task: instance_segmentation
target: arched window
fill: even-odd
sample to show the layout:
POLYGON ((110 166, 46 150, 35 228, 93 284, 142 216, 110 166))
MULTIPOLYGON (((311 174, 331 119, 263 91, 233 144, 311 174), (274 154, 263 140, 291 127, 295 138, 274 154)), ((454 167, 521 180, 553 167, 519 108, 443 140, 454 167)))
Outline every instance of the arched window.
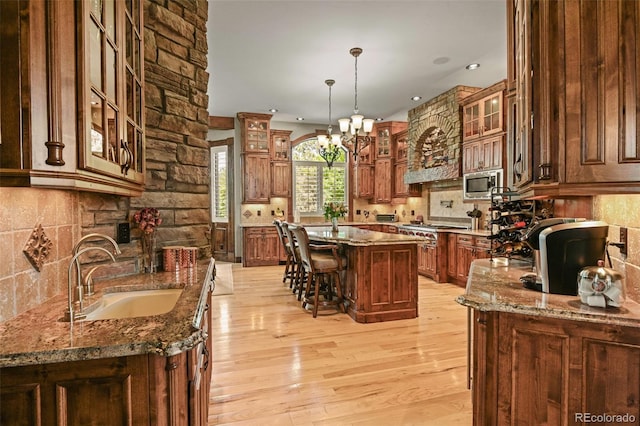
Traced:
POLYGON ((348 178, 346 158, 346 150, 342 150, 340 157, 334 163, 330 169, 324 159, 319 155, 317 139, 313 138, 303 141, 292 148, 293 170, 293 208, 302 216, 321 216, 324 212, 324 204, 330 202, 341 202, 347 205, 348 183, 348 178))

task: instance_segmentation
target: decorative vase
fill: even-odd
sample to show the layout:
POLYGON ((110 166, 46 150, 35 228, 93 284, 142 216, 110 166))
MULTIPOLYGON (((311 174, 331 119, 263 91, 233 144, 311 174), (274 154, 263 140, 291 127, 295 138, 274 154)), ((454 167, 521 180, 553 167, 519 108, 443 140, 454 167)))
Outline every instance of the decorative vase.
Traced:
POLYGON ((331 220, 332 232, 338 232, 339 228, 338 227, 338 218, 336 217, 332 217, 331 220))
POLYGON ((154 273, 156 270, 155 258, 156 242, 156 232, 149 232, 151 233, 144 232, 141 239, 142 243, 143 267, 145 273, 154 273))

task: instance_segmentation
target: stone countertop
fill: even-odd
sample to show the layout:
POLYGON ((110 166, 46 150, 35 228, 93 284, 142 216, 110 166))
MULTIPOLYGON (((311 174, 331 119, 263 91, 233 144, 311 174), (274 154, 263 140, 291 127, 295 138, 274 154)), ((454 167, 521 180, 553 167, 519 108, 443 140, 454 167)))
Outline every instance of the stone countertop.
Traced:
POLYGON ((591 307, 581 303, 579 296, 570 296, 544 293, 524 288, 519 280, 520 276, 527 272, 532 272, 531 264, 527 262, 502 258, 496 258, 492 260, 486 259, 477 260, 472 263, 465 293, 455 300, 462 305, 482 311, 496 311, 554 318, 625 326, 640 327, 640 305, 634 301, 627 298, 620 308, 605 308, 591 307))
POLYGON ((398 234, 394 234, 363 229, 352 226, 339 225, 339 232, 333 232, 330 226, 315 226, 306 228, 310 240, 321 241, 346 244, 354 246, 381 245, 396 244, 415 244, 424 240, 424 238, 398 234))
POLYGON ((84 306, 89 305, 103 294, 109 292, 169 288, 184 288, 175 306, 170 312, 161 315, 135 318, 68 322, 61 321, 68 304, 67 294, 61 294, 34 308, 0 324, 0 368, 27 365, 84 360, 153 353, 163 356, 171 356, 193 348, 206 337, 195 326, 203 314, 206 297, 201 298, 204 285, 211 285, 211 278, 207 277, 209 264, 206 260, 199 260, 197 267, 176 272, 160 272, 152 274, 137 274, 95 282, 95 294, 88 299, 84 306))

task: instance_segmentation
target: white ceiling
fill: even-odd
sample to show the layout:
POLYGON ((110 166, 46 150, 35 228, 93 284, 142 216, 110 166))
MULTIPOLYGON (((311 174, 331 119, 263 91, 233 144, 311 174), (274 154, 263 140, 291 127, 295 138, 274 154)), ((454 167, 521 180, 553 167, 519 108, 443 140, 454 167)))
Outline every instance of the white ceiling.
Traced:
POLYGON ((407 120, 407 111, 458 85, 486 87, 506 77, 506 0, 385 0, 334 1, 312 0, 280 1, 209 0, 208 42, 209 46, 209 115, 233 117, 238 112, 269 113, 269 108, 277 108, 272 121, 291 122, 301 115, 307 123, 328 124, 328 88, 324 82, 328 78, 336 80, 332 90, 332 121, 337 129, 337 119, 352 115, 354 104, 354 58, 348 52, 353 47, 361 47, 364 51, 358 59, 358 104, 361 114, 368 118, 380 117, 386 120, 407 120), (478 70, 468 71, 464 66, 474 62, 482 64, 478 70), (409 99, 416 94, 423 97, 416 102, 409 99))

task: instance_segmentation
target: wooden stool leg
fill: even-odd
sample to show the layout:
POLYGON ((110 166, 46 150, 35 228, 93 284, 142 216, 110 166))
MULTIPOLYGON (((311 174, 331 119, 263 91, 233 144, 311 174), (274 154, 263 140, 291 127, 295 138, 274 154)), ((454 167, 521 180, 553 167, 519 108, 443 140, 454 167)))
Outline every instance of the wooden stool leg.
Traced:
POLYGON ((346 313, 342 291, 341 280, 340 275, 340 271, 335 272, 335 274, 336 279, 335 280, 335 285, 336 293, 338 300, 338 304, 340 308, 341 312, 346 313))
POLYGON ((314 276, 315 286, 314 285, 315 290, 314 299, 313 313, 313 317, 316 318, 318 310, 320 293, 321 281, 324 282, 324 274, 322 274, 318 277, 314 276))

